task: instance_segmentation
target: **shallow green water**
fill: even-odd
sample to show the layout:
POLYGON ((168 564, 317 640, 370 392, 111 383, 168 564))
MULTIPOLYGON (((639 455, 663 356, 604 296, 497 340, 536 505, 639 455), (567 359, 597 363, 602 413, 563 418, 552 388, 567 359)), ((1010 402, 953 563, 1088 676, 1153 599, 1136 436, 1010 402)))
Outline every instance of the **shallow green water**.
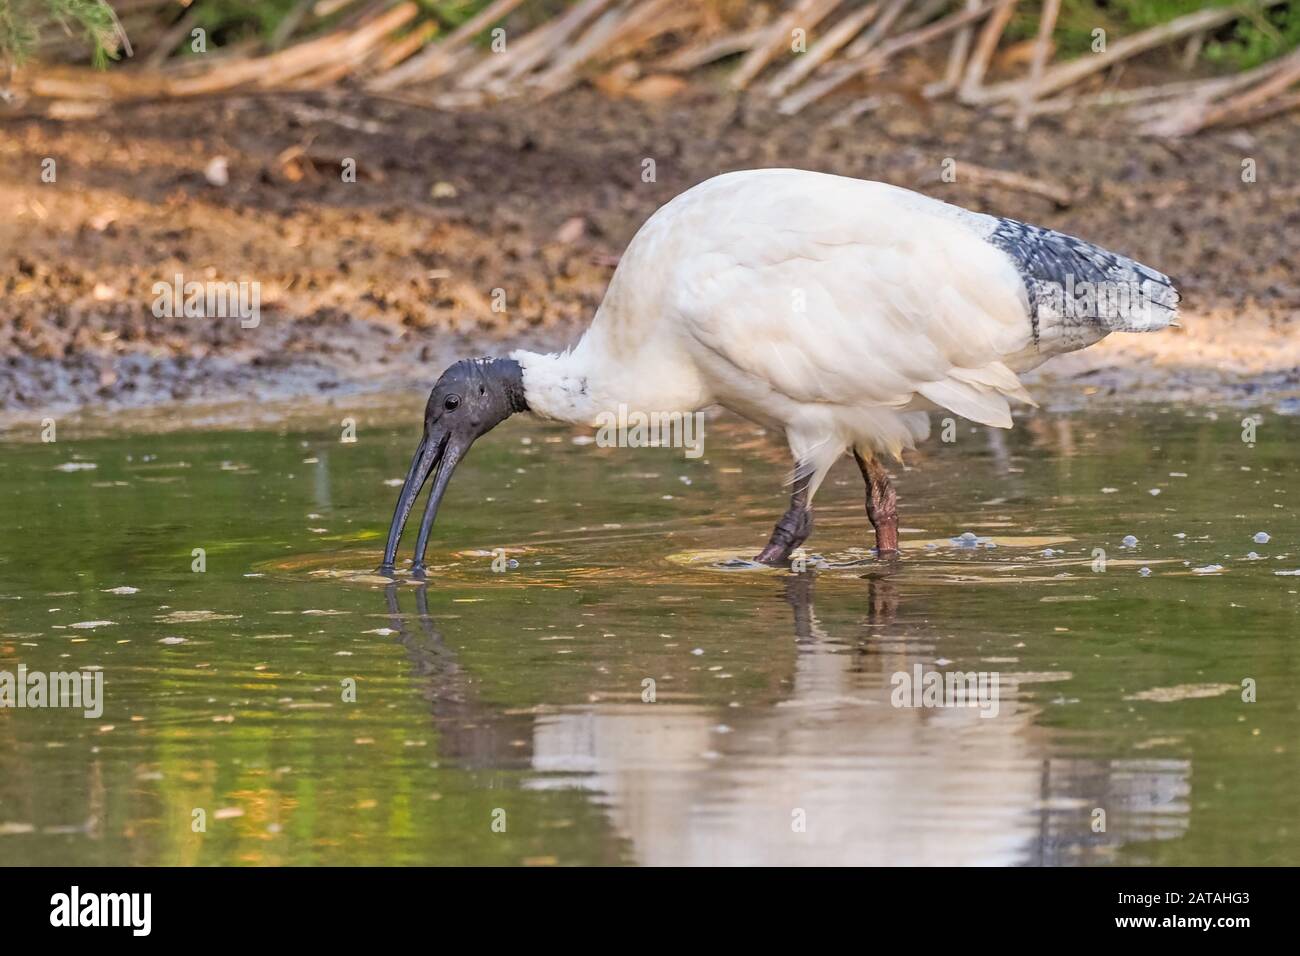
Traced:
POLYGON ((1300 422, 1268 417, 1253 447, 1241 442, 1240 414, 1152 410, 1130 415, 1032 415, 1007 434, 962 428, 951 445, 934 441, 899 480, 905 555, 898 563, 872 560, 860 481, 850 461, 835 470, 819 495, 810 572, 724 570, 725 559, 756 553, 782 508, 783 451, 743 422, 711 420, 702 460, 665 449, 605 449, 574 443, 569 430, 514 420, 480 443, 453 481, 432 542, 433 584, 384 587, 369 577, 415 437, 417 416, 370 414, 347 445, 326 410, 316 431, 194 432, 0 446, 0 672, 101 669, 105 706, 97 719, 69 709, 0 708, 0 861, 7 864, 756 863, 1300 863, 1297 602, 1300 549, 1294 496, 1300 422), (922 670, 997 672, 997 716, 966 708, 893 707, 894 675, 922 670), (950 543, 965 530, 993 540, 995 548, 950 543), (519 566, 494 572, 497 547, 519 566), (205 549, 206 571, 192 571, 194 548, 205 549))

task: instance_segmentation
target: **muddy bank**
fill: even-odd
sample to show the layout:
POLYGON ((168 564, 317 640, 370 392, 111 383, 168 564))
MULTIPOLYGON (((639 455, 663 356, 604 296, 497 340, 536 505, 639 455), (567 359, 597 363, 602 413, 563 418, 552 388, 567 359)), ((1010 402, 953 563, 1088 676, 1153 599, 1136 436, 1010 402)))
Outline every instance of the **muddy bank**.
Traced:
POLYGON ((662 104, 611 100, 586 89, 540 104, 453 115, 352 94, 269 96, 128 106, 91 123, 5 120, 0 154, 0 410, 21 415, 84 406, 118 410, 162 402, 259 399, 426 386, 451 357, 526 345, 571 343, 594 312, 621 249, 647 215, 682 189, 720 171, 784 164, 888 181, 974 208, 1071 231, 1173 274, 1184 294, 1184 329, 1156 336, 1115 336, 1099 347, 1048 365, 1039 379, 1085 386, 1068 394, 1245 402, 1290 397, 1300 386, 1300 350, 1294 330, 1300 301, 1293 238, 1300 225, 1300 186, 1294 178, 1300 119, 1281 119, 1255 130, 1214 133, 1170 146, 1085 117, 1048 118, 1023 135, 1002 120, 944 104, 925 114, 900 101, 846 129, 826 123, 838 104, 793 119, 701 86, 662 104), (157 316, 155 283, 186 279, 260 283, 260 317, 254 329, 228 319, 157 316), (962 178, 962 162, 1023 173, 1062 184, 1078 198, 1069 206, 962 178), (956 160, 957 182, 938 182, 945 159, 956 160), (1245 160, 1254 162, 1255 182, 1242 181, 1245 160), (348 160, 355 161, 355 183, 340 175, 348 160), (41 180, 51 158, 57 179, 41 180))

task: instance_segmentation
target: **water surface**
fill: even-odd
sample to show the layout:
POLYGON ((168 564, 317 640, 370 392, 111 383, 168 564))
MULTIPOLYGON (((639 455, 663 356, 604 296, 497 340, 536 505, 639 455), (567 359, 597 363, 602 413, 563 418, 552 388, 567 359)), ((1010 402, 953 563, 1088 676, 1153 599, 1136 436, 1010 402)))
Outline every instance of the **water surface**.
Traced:
POLYGON ((1191 864, 1300 863, 1296 619, 1300 547, 1293 499, 1300 423, 1273 416, 1244 444, 1240 413, 1175 410, 1029 415, 1009 434, 962 426, 953 443, 932 442, 900 477, 904 557, 876 561, 856 468, 842 462, 821 490, 804 574, 747 568, 784 505, 782 447, 736 419, 711 419, 701 460, 667 449, 600 449, 570 429, 513 420, 479 443, 452 483, 432 541, 430 584, 372 578, 396 490, 415 444, 418 415, 407 408, 361 416, 355 443, 340 443, 337 409, 289 426, 61 438, 51 445, 11 435, 0 454, 0 672, 100 669, 106 701, 97 719, 67 709, 0 709, 0 861, 9 864, 584 864, 768 863, 1191 864), (894 706, 895 681, 916 669, 997 674, 998 709, 894 706))

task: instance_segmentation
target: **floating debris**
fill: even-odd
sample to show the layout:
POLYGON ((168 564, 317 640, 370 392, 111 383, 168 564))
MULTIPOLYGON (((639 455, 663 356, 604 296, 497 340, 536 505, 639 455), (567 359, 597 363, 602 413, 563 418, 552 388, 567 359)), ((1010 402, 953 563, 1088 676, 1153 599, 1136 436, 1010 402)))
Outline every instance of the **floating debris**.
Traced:
POLYGON ((131 586, 121 586, 108 589, 102 589, 104 593, 123 595, 133 594, 138 593, 139 589, 131 586))
POLYGON ((1205 566, 1192 569, 1192 572, 1198 574, 1215 574, 1223 571, 1224 569, 1222 565, 1216 564, 1210 564, 1205 566))
POLYGON ((174 636, 168 636, 160 639, 159 643, 166 645, 174 645, 187 643, 187 639, 182 637, 174 636))
POLYGON ((1155 688, 1126 696, 1125 700, 1160 702, 1173 702, 1192 699, 1215 697, 1237 689, 1235 684, 1183 684, 1171 687, 1155 688))
POLYGON ((1144 566, 1138 570, 1139 575, 1144 577, 1148 576, 1152 573, 1149 567, 1144 566))
POLYGON ((1261 531, 1254 534, 1253 541, 1258 544, 1266 544, 1271 540, 1271 536, 1267 532, 1261 531))
POLYGON ((1138 540, 1135 536, 1130 534, 1125 536, 1122 540, 1121 545, 1125 548, 1133 548, 1137 546, 1138 540))
POLYGON ((222 614, 208 610, 197 610, 195 611, 173 611, 168 614, 159 616, 154 619, 162 623, 176 624, 239 619, 242 615, 222 614))
POLYGON ((92 470, 97 468, 97 464, 92 462, 69 462, 56 466, 54 470, 65 472, 72 472, 84 470, 92 470))
POLYGON ((95 620, 79 622, 68 625, 69 627, 77 629, 91 629, 115 624, 116 622, 105 620, 95 620))

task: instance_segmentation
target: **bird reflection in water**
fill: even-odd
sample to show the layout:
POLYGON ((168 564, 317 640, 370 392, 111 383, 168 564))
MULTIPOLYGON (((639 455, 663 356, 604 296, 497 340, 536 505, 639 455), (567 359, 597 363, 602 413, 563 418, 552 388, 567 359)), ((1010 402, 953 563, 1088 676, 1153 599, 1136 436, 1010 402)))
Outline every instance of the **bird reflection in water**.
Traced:
POLYGON ((427 589, 415 588, 418 629, 399 611, 396 585, 385 588, 388 611, 439 726, 443 761, 481 768, 529 767, 528 788, 581 788, 606 808, 611 827, 631 846, 635 862, 656 865, 690 864, 1047 865, 1106 862, 1126 842, 1176 838, 1187 830, 1190 761, 1081 758, 1054 754, 1051 733, 1035 724, 1041 705, 1019 692, 1026 675, 1003 674, 998 716, 983 720, 977 707, 918 708, 893 706, 891 676, 919 664, 934 669, 937 637, 915 624, 899 624, 900 591, 889 572, 866 579, 864 637, 838 641, 821 626, 813 603, 816 575, 809 573, 786 577, 780 595, 792 610, 796 654, 780 700, 731 708, 700 704, 644 703, 555 704, 553 713, 508 714, 481 701, 429 616, 427 589), (1107 830, 1094 833, 1095 809, 1106 810, 1107 830))

